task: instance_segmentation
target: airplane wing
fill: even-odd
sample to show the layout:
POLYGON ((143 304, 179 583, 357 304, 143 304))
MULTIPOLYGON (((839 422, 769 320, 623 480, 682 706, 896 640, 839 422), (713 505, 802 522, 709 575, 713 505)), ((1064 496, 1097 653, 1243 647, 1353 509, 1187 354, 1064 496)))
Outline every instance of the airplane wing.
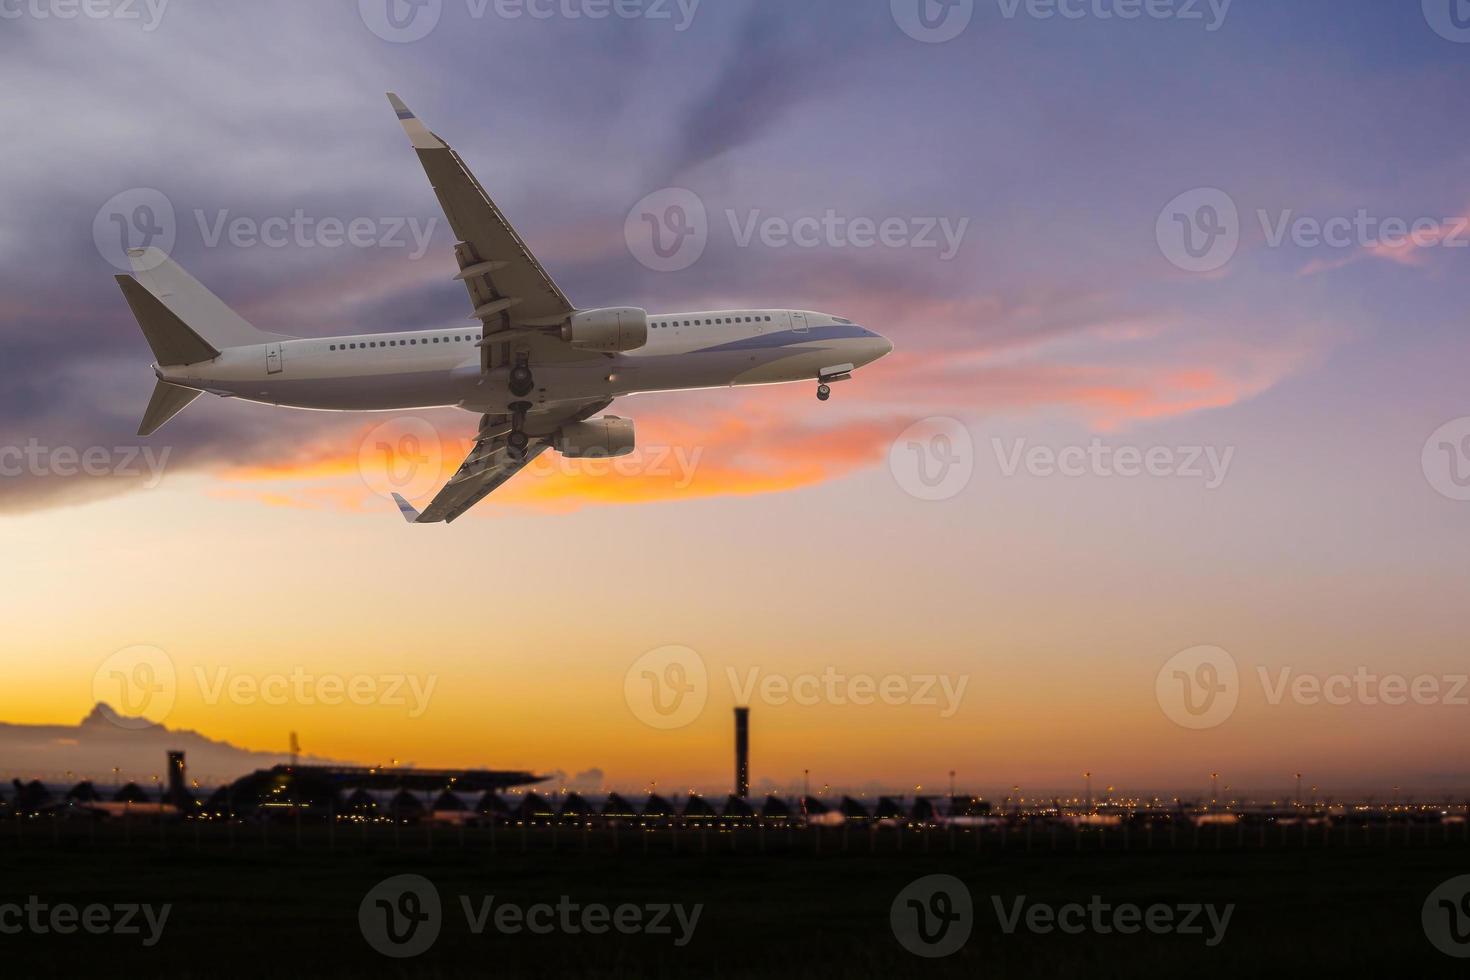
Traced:
POLYGON ((483 320, 487 340, 492 333, 511 330, 513 326, 556 326, 576 311, 457 154, 429 130, 395 94, 387 95, 412 143, 458 240, 456 253, 461 272, 455 277, 466 284, 474 308, 472 318, 483 320))
POLYGON ((582 421, 608 408, 610 399, 530 413, 526 422, 526 430, 531 439, 523 459, 516 460, 508 450, 506 437, 511 431, 511 417, 504 415, 484 415, 475 444, 465 461, 447 484, 421 513, 396 492, 393 497, 406 520, 413 524, 451 523, 507 482, 552 446, 552 436, 558 427, 570 421, 582 421))

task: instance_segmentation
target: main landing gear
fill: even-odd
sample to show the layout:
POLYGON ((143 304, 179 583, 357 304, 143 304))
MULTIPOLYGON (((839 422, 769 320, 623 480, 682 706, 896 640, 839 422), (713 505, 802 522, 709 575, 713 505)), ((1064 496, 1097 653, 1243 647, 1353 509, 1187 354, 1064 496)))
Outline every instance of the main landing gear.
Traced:
POLYGON ((819 401, 825 402, 831 398, 831 389, 828 384, 823 383, 818 385, 817 393, 817 397, 819 401))
MULTIPOLYGON (((528 452, 530 440, 524 430, 527 415, 533 406, 530 401, 522 400, 511 403, 511 430, 506 437, 507 452, 512 459, 518 462, 524 460, 528 452)), ((519 399, 525 399, 535 390, 535 381, 529 366, 529 355, 525 352, 520 352, 515 355, 514 365, 509 373, 508 386, 512 395, 519 399)))
POLYGON ((527 398, 535 388, 534 378, 528 364, 528 353, 517 353, 514 366, 509 373, 509 390, 516 398, 527 398))
POLYGON ((520 461, 524 459, 527 453, 529 445, 529 438, 524 431, 524 427, 527 415, 532 406, 530 402, 516 402, 510 406, 512 413, 511 423, 512 431, 506 436, 507 452, 513 460, 520 461))

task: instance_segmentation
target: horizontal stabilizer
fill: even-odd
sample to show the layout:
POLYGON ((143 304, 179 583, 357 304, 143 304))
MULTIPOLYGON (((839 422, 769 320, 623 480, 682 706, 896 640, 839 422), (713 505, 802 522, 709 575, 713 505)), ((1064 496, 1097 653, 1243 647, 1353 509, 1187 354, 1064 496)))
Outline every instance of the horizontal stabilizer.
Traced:
POLYGON ((159 381, 156 386, 138 431, 139 436, 150 436, 201 395, 200 391, 159 381))

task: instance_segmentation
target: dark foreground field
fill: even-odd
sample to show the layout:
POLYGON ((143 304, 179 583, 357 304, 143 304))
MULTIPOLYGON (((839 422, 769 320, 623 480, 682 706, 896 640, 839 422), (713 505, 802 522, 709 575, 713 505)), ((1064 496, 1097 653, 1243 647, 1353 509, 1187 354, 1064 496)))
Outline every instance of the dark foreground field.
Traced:
POLYGON ((0 958, 4 975, 287 976, 741 977, 1048 976, 1251 976, 1269 973, 1447 975, 1464 967, 1430 943, 1422 917, 1427 899, 1448 879, 1470 873, 1470 848, 1461 840, 1283 839, 1250 843, 1231 835, 1200 840, 1085 839, 988 841, 940 832, 879 839, 833 831, 746 836, 624 832, 620 837, 500 829, 493 841, 483 829, 398 832, 277 828, 170 828, 94 829, 0 826, 0 958), (115 928, 135 903, 170 910, 160 929, 140 910, 122 935, 115 928))

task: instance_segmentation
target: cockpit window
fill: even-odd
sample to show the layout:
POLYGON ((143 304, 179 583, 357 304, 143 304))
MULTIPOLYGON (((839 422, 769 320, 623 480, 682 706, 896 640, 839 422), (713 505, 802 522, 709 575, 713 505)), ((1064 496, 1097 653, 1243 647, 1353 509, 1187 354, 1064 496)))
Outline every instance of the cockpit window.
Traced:
POLYGON ((852 321, 844 318, 838 317, 833 317, 834 322, 838 324, 848 325, 852 325, 852 321))

